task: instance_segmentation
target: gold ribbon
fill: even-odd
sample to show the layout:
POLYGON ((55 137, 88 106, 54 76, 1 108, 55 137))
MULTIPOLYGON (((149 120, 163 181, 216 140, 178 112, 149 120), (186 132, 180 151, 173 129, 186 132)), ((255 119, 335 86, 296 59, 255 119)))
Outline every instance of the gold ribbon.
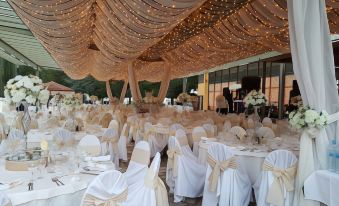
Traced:
POLYGON ((148 141, 151 136, 151 135, 155 134, 155 129, 153 126, 151 127, 147 130, 148 131, 144 133, 143 138, 144 141, 148 141))
POLYGON ((173 148, 175 149, 168 149, 167 152, 168 157, 167 166, 168 169, 172 169, 173 173, 173 177, 177 177, 178 171, 178 158, 181 154, 181 152, 179 148, 177 147, 173 148))
POLYGON ((237 165, 235 157, 232 157, 224 161, 219 162, 214 159, 211 155, 208 155, 207 163, 211 166, 212 170, 212 171, 208 179, 209 181, 209 191, 214 192, 216 189, 219 177, 221 172, 223 172, 229 168, 236 169, 237 167, 237 165))
POLYGON ((107 200, 103 200, 95 197, 95 196, 88 194, 87 193, 83 201, 83 205, 81 206, 117 206, 121 204, 118 204, 127 200, 128 193, 128 189, 127 189, 122 192, 122 193, 115 196, 107 200))
POLYGON ((282 169, 278 168, 272 166, 269 162, 265 161, 263 164, 263 170, 266 171, 271 171, 274 177, 274 182, 270 185, 267 196, 266 201, 268 203, 279 206, 283 206, 284 204, 285 199, 284 198, 283 187, 285 187, 287 192, 290 192, 294 190, 294 180, 296 173, 297 169, 296 164, 286 169, 282 169))
POLYGON ((159 206, 168 206, 168 199, 167 190, 165 185, 161 179, 157 176, 155 176, 154 172, 150 169, 148 169, 148 171, 145 177, 144 183, 146 187, 150 188, 155 190, 156 200, 156 205, 159 206))
POLYGON ((197 132, 193 134, 192 135, 194 143, 195 142, 199 142, 201 139, 201 137, 206 137, 207 139, 207 135, 206 132, 200 131, 202 132, 197 132))

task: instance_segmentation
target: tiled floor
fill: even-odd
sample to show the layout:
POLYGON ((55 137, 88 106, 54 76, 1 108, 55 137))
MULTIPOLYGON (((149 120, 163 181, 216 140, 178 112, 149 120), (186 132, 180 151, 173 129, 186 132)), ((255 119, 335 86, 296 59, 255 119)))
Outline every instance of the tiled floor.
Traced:
MULTIPOLYGON (((202 198, 186 198, 185 201, 184 201, 180 203, 174 203, 173 198, 173 194, 168 193, 170 194, 168 194, 170 206, 201 206, 202 204, 202 198)), ((165 182, 166 176, 166 171, 167 157, 166 155, 162 155, 161 167, 160 168, 159 172, 159 176, 163 181, 166 185, 166 180, 165 182)), ((134 145, 135 144, 131 143, 127 146, 128 152, 128 159, 130 159, 131 155, 134 145)), ((123 172, 127 169, 128 163, 126 163, 122 162, 121 164, 120 162, 120 168, 121 166, 123 172)), ((255 206, 254 202, 253 204, 250 204, 250 206, 255 206)))

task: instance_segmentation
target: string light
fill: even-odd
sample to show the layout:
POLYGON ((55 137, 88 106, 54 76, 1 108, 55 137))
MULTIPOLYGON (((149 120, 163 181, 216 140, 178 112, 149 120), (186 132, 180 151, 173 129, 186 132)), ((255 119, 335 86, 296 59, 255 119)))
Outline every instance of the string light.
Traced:
MULTIPOLYGON (((229 62, 271 51, 289 52, 288 26, 286 2, 279 0, 208 0, 186 1, 170 0, 166 1, 150 0, 52 0, 48 1, 32 0, 8 0, 18 15, 26 24, 37 38, 51 54, 59 65, 71 78, 80 79, 90 74, 99 80, 120 79, 127 79, 128 62, 133 62, 137 80, 144 80, 157 81, 166 75, 169 68, 171 72, 171 77, 183 76, 229 62)), ((338 0, 326 1, 329 6, 327 10, 331 29, 338 31, 339 27, 337 22, 338 14, 336 6, 338 0)))

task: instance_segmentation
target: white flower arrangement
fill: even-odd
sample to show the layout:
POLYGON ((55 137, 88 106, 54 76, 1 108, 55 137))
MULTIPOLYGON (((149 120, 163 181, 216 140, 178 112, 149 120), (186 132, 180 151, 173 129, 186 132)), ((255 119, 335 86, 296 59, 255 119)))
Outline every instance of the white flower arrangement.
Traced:
POLYGON ((181 93, 180 93, 177 98, 177 102, 181 103, 190 102, 191 100, 191 96, 185 92, 181 93))
POLYGON ((19 75, 14 78, 10 79, 6 84, 4 93, 7 100, 11 103, 18 103, 24 100, 28 103, 31 104, 35 104, 38 102, 43 103, 41 104, 46 104, 49 98, 49 91, 45 89, 42 83, 42 80, 38 77, 33 75, 25 76, 24 76, 19 75))
POLYGON ((265 106, 267 101, 265 94, 260 91, 253 90, 247 94, 243 100, 245 104, 245 107, 248 108, 250 106, 265 106))
POLYGON ((65 96, 62 100, 62 105, 67 109, 72 109, 77 107, 81 105, 81 102, 78 96, 74 94, 70 95, 65 95, 65 96))
POLYGON ((65 96, 66 95, 60 94, 55 94, 51 100, 50 103, 53 105, 51 106, 56 106, 63 102, 63 100, 65 96))
POLYGON ((296 110, 290 113, 288 118, 291 125, 293 127, 297 129, 312 128, 317 128, 319 129, 324 128, 327 124, 329 114, 325 111, 318 112, 318 111, 312 109, 308 106, 301 106, 296 110))

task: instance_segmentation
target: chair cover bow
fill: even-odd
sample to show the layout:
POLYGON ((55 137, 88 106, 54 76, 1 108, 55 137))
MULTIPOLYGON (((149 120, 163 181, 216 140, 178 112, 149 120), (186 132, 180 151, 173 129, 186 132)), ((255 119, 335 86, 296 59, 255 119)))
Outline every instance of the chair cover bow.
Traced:
POLYGON ((177 146, 176 148, 170 149, 167 150, 168 159, 167 166, 168 169, 172 169, 173 175, 173 177, 177 177, 178 173, 178 167, 177 162, 178 164, 178 158, 181 154, 181 152, 177 146))
POLYGON ((118 206, 121 204, 118 204, 127 200, 128 193, 128 189, 127 189, 122 192, 122 193, 115 196, 107 200, 103 200, 95 197, 95 196, 87 194, 85 197, 83 202, 84 202, 83 206, 118 206))
POLYGON ((155 176, 154 172, 150 169, 148 169, 148 171, 145 177, 144 183, 146 187, 150 188, 155 190, 156 198, 156 205, 159 206, 168 206, 168 201, 167 190, 165 185, 161 179, 157 176, 155 176))
POLYGON ((216 189, 218 183, 218 179, 220 175, 221 172, 223 172, 229 168, 236 169, 237 167, 237 165, 235 157, 232 157, 224 161, 219 162, 214 159, 211 155, 208 155, 207 163, 211 166, 212 170, 212 171, 208 179, 209 181, 209 190, 213 193, 216 189))
POLYGON ((271 171, 274 177, 274 180, 269 189, 267 196, 266 202, 275 205, 279 206, 283 206, 284 204, 284 195, 283 188, 285 187, 286 191, 290 192, 294 190, 294 181, 297 169, 296 164, 286 169, 277 168, 272 166, 269 162, 265 161, 263 165, 263 170, 267 171, 271 171))

